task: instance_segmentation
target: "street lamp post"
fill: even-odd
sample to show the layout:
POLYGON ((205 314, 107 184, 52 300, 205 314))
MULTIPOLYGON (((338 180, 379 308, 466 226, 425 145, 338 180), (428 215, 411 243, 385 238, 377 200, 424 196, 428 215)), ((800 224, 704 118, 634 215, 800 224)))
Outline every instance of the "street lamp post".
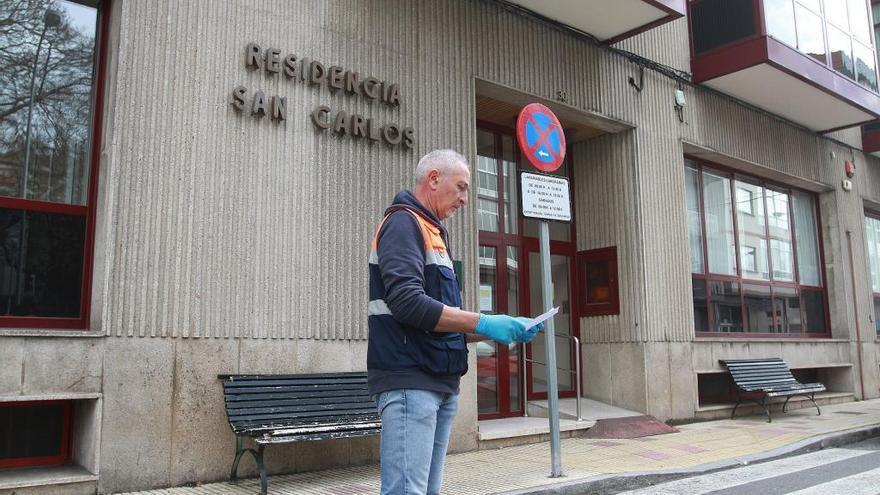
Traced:
MULTIPOLYGON (((33 111, 35 96, 35 84, 41 48, 47 29, 59 26, 61 22, 61 16, 56 10, 47 9, 43 18, 43 25, 35 54, 30 83, 30 89, 26 128, 25 153, 21 181, 21 199, 27 199, 27 194, 30 156, 31 152, 31 132, 33 111)), ((21 303, 22 296, 24 289, 24 277, 23 277, 25 254, 27 247, 27 224, 26 211, 22 215, 19 244, 19 257, 17 283, 17 304, 21 303)))

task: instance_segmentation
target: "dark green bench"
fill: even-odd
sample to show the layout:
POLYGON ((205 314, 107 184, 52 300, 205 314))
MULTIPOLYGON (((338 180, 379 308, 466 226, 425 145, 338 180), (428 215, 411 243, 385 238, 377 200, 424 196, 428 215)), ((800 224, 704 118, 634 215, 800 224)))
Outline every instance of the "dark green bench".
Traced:
POLYGON ((779 358, 761 359, 723 360, 718 361, 727 368, 737 388, 738 399, 731 415, 732 420, 736 411, 743 399, 743 394, 759 397, 746 398, 761 406, 767 415, 768 423, 772 421, 767 401, 774 397, 786 397, 783 407, 784 413, 791 397, 798 396, 807 397, 817 409, 819 416, 821 412, 814 399, 815 393, 825 391, 826 387, 820 383, 810 383, 804 384, 797 381, 784 361, 779 358))
POLYGON ((381 422, 377 414, 375 402, 367 392, 365 372, 337 373, 288 375, 218 375, 223 382, 225 407, 230 426, 236 437, 236 451, 230 478, 236 481, 239 462, 246 452, 252 454, 257 464, 261 482, 261 494, 266 495, 268 482, 264 459, 264 448, 270 444, 369 436, 380 434, 381 422), (250 437, 257 448, 244 448, 244 437, 250 437))

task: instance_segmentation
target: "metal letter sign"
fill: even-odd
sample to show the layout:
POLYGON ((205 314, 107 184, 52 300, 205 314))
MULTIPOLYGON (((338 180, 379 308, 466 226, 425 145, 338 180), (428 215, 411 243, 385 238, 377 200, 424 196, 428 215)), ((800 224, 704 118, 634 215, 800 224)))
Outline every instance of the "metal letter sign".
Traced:
POLYGON ((566 142, 562 126, 557 118, 550 109, 539 103, 533 103, 524 107, 519 114, 516 127, 517 137, 520 149, 529 162, 543 172, 552 172, 556 170, 562 165, 566 151, 566 142))

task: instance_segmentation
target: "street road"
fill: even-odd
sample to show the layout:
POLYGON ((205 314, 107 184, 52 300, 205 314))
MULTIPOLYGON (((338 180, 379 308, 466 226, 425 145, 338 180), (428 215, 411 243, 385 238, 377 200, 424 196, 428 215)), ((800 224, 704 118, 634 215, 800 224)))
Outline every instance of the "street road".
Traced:
POLYGON ((876 495, 880 494, 880 437, 839 448, 832 448, 764 463, 759 463, 714 473, 681 479, 621 493, 628 495, 694 495, 701 494, 724 495, 876 495))

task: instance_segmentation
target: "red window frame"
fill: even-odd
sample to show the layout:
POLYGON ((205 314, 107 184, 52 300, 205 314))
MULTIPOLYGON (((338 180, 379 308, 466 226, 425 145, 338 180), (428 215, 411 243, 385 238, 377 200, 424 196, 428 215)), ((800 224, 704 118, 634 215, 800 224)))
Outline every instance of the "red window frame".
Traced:
POLYGON ((620 303, 619 298, 617 246, 615 246, 577 252, 577 269, 579 280, 581 301, 580 302, 580 316, 592 316, 615 315, 619 314, 620 303), (608 287, 610 299, 606 302, 593 302, 589 301, 590 287, 587 271, 588 265, 595 262, 604 262, 607 266, 609 281, 608 287))
POLYGON ((108 50, 108 40, 110 13, 110 0, 99 0, 97 4, 96 52, 92 102, 91 143, 89 154, 89 179, 86 206, 59 203, 4 196, 0 196, 0 208, 20 210, 32 212, 57 213, 85 217, 85 232, 83 250, 82 283, 80 303, 80 316, 76 318, 43 317, 35 316, 0 316, 0 328, 15 327, 20 328, 59 329, 69 330, 88 329, 90 324, 90 311, 96 208, 97 188, 99 176, 99 165, 101 145, 101 124, 103 120, 105 79, 108 50))
MULTIPOLYGON (((830 338, 830 319, 824 257, 824 249, 821 237, 822 228, 818 197, 812 192, 742 173, 737 170, 697 157, 685 155, 685 159, 690 161, 698 170, 698 187, 702 249, 702 256, 704 265, 702 273, 691 273, 692 280, 701 280, 705 287, 707 316, 707 328, 703 331, 695 330, 696 337, 763 338, 830 338), (722 275, 709 272, 708 261, 708 246, 706 234, 705 206, 703 198, 703 171, 705 167, 726 174, 730 180, 730 190, 731 198, 736 198, 736 180, 745 180, 753 184, 758 184, 765 188, 791 193, 796 190, 810 195, 815 199, 816 212, 815 216, 820 272, 824 286, 814 286, 800 283, 800 276, 798 272, 797 242, 795 236, 792 243, 792 259, 795 282, 773 280, 772 257, 768 250, 768 259, 770 280, 756 280, 742 277, 739 232, 736 209, 731 206, 735 251, 736 275, 722 275), (800 332, 750 332, 746 330, 748 322, 744 285, 770 287, 771 297, 775 297, 775 288, 796 288, 800 301, 801 319, 804 323, 800 332), (713 320, 712 298, 709 282, 733 282, 740 286, 739 294, 743 332, 712 332, 713 320), (804 291, 813 292, 821 292, 824 316, 824 328, 822 332, 809 332, 806 322, 803 295, 804 291)), ((797 234, 793 210, 789 208, 789 223, 793 237, 797 234)), ((773 313, 773 328, 778 328, 775 308, 773 313)), ((768 212, 765 199, 764 215, 768 212)))
POLYGON ((67 464, 70 460, 72 447, 71 436, 73 416, 73 401, 67 400, 49 400, 47 401, 34 401, 8 402, 0 403, 0 409, 7 408, 15 408, 41 406, 56 404, 61 404, 63 407, 62 420, 62 429, 59 453, 56 455, 47 456, 0 459, 0 468, 16 468, 46 466, 67 464))
MULTIPOLYGON (((869 278, 869 290, 871 290, 872 298, 872 310, 880 304, 880 292, 874 292, 869 278)), ((875 220, 880 221, 880 211, 869 210, 865 210, 865 216, 875 220)), ((880 314, 875 312, 874 319, 875 330, 877 338, 880 338, 880 314)), ((870 268, 870 258, 868 261, 870 268)))

